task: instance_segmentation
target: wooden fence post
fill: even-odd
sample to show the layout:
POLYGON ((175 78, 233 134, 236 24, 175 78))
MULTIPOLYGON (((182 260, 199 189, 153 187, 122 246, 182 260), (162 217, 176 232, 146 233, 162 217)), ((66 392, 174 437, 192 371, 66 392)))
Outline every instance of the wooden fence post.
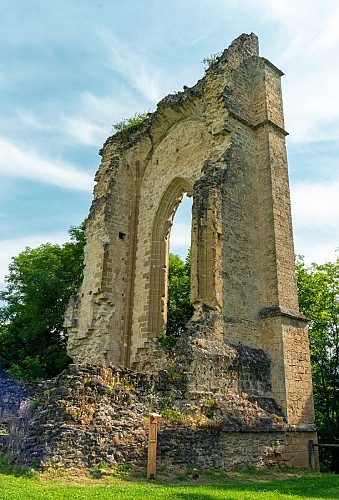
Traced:
POLYGON ((155 479, 156 473, 156 458, 157 436, 157 430, 158 422, 162 416, 155 413, 149 413, 149 427, 148 450, 147 476, 148 479, 155 479))
POLYGON ((315 464, 315 457, 314 446, 314 442, 313 440, 309 440, 309 465, 312 470, 314 470, 316 469, 315 464))

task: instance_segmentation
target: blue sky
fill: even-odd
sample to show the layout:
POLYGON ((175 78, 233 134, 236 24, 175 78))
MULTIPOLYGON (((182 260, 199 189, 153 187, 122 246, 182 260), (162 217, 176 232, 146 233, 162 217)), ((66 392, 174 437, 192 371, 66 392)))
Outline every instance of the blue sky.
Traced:
MULTIPOLYGON (((1 0, 0 7, 0 176, 0 287, 11 257, 28 246, 33 247, 45 242, 62 243, 67 239, 67 228, 80 223, 87 214, 91 203, 94 175, 99 165, 98 151, 112 129, 114 123, 137 112, 153 111, 158 101, 167 94, 194 84, 204 73, 203 57, 224 50, 238 34, 254 32, 259 36, 261 54, 284 71, 283 90, 286 127, 290 134, 287 140, 296 253, 305 255, 307 261, 323 262, 334 259, 339 242, 339 105, 339 3, 335 0, 252 0, 57 0, 1 0)), ((172 237, 174 251, 180 251, 189 234, 185 219, 188 209, 176 216, 177 228, 172 237)))

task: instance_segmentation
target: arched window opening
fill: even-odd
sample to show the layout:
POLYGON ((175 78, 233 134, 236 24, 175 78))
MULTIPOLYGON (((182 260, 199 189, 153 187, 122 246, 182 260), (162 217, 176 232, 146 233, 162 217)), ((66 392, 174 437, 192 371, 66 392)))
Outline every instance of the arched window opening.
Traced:
POLYGON ((177 341, 186 329, 186 325, 188 321, 192 316, 194 311, 190 301, 190 295, 191 281, 190 274, 191 268, 190 253, 191 239, 192 199, 185 194, 176 211, 169 236, 169 245, 167 287, 167 305, 166 332, 162 339, 164 345, 169 348, 173 347, 177 341))
POLYGON ((185 201, 179 211, 179 218, 175 216, 178 208, 182 200, 185 193, 192 197, 192 184, 185 179, 181 178, 175 178, 171 183, 163 194, 160 201, 154 220, 152 232, 152 243, 150 259, 150 272, 148 320, 148 338, 166 338, 167 307, 168 297, 168 274, 170 239, 172 226, 175 217, 175 225, 176 227, 179 220, 180 224, 173 234, 180 233, 171 240, 175 242, 175 251, 179 252, 185 256, 190 243, 191 223, 191 200, 185 201), (180 214, 183 210, 187 214, 181 217, 180 214), (185 231, 185 237, 182 235, 185 231))
POLYGON ((170 253, 177 255, 185 262, 191 245, 191 233, 192 211, 192 197, 188 197, 186 193, 185 193, 176 211, 170 233, 170 242, 169 249, 170 253))

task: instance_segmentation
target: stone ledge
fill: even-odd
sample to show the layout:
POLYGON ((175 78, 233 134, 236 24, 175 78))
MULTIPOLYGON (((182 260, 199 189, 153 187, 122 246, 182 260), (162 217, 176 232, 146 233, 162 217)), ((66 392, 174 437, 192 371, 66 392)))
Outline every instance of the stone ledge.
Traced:
MULTIPOLYGON (((242 117, 230 109, 227 109, 228 113, 230 117, 245 125, 253 130, 256 130, 266 125, 268 125, 274 128, 274 129, 285 137, 289 135, 289 133, 284 129, 275 123, 271 120, 267 118, 259 122, 255 123, 253 123, 246 119, 242 117)), ((227 128, 224 129, 228 132, 231 131, 227 128)))
POLYGON ((261 60, 268 66, 277 73, 279 77, 280 77, 284 76, 284 72, 281 70, 275 65, 270 61, 264 57, 260 57, 261 60))
POLYGON ((298 311, 295 311, 282 308, 279 306, 274 306, 270 307, 261 309, 259 313, 259 317, 262 319, 270 317, 280 316, 287 317, 294 320, 305 322, 309 322, 309 319, 298 311))

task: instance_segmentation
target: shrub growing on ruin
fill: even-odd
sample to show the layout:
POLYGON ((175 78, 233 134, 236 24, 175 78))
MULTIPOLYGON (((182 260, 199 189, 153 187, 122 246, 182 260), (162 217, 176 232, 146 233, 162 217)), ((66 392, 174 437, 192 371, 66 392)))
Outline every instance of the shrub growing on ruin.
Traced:
POLYGON ((117 132, 125 132, 131 128, 140 124, 145 120, 148 118, 149 114, 147 113, 135 113, 132 117, 124 119, 120 121, 113 125, 113 129, 117 132))

